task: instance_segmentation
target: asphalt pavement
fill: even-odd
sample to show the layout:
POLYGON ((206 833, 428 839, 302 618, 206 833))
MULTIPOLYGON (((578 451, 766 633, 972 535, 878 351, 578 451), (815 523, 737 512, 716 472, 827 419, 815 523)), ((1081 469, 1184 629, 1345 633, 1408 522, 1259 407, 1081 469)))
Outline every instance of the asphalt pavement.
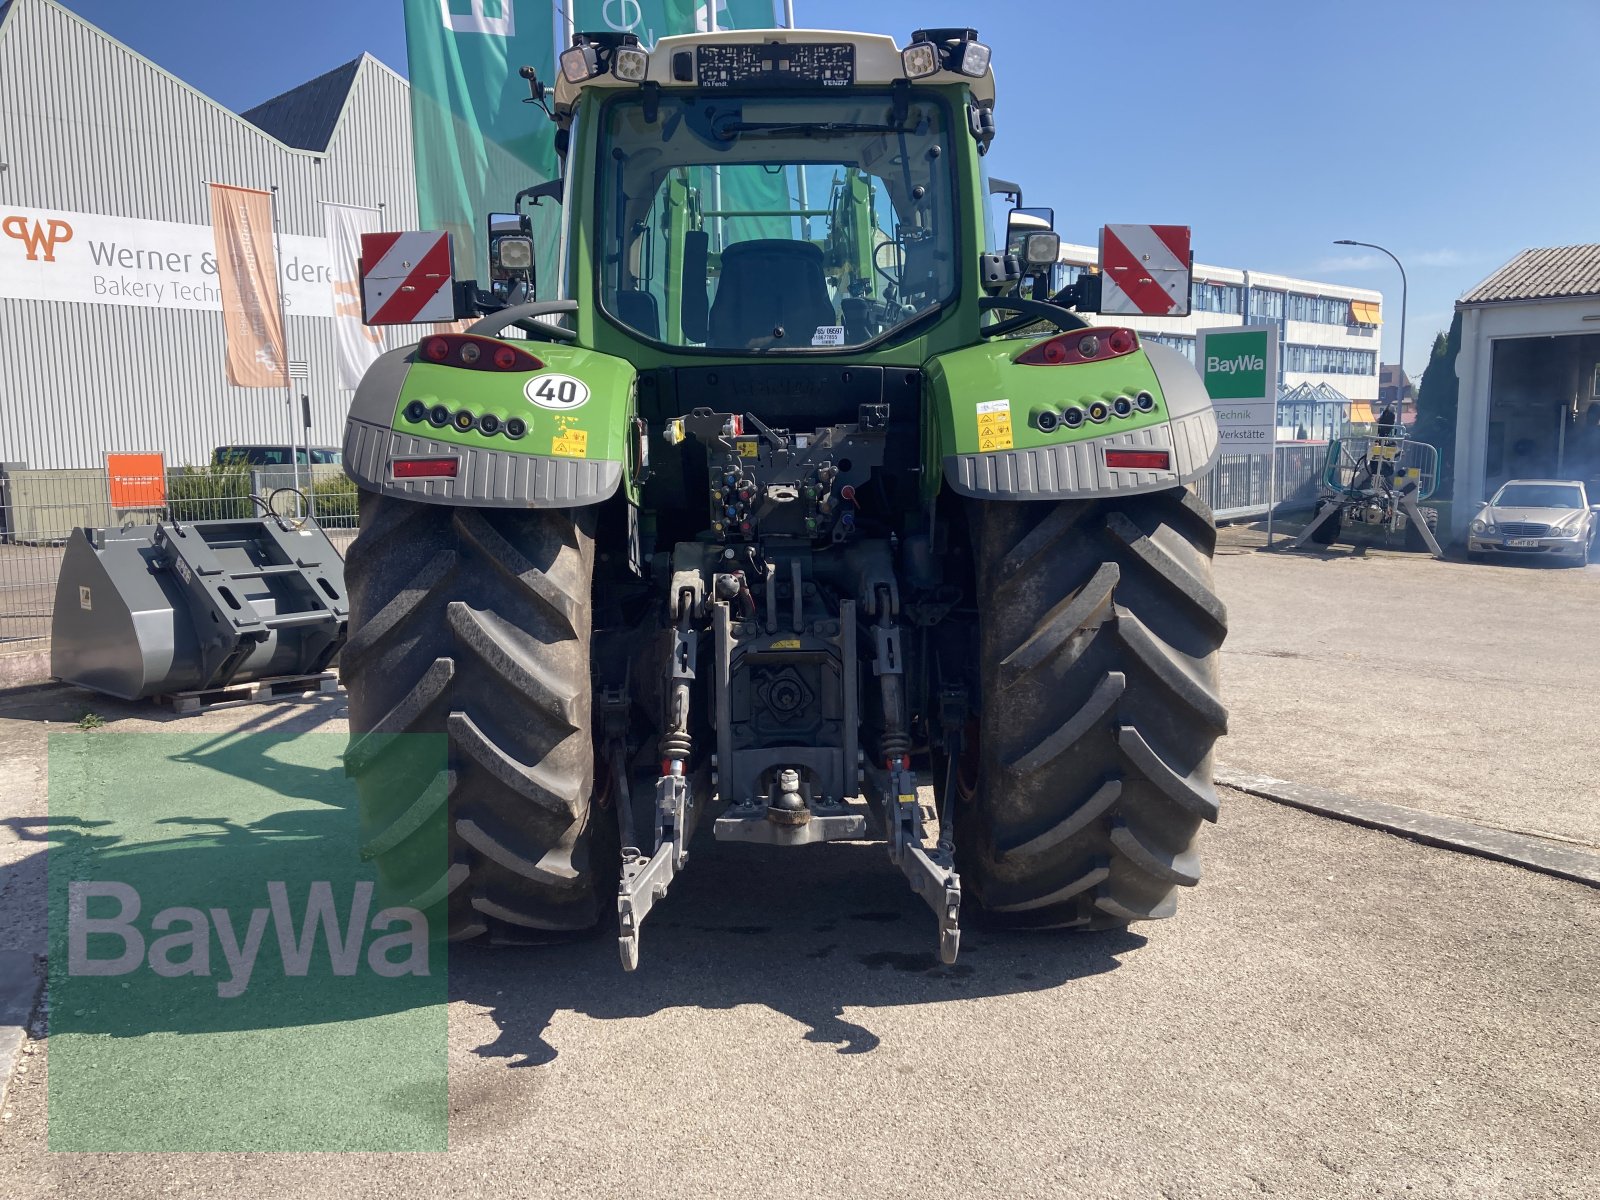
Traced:
MULTIPOLYGON (((1114 934, 1018 937, 969 927, 957 965, 936 965, 932 919, 876 845, 813 847, 797 852, 705 843, 645 925, 641 970, 623 975, 611 941, 451 955, 449 977, 449 1151, 437 1153, 54 1154, 45 1148, 49 1043, 30 1040, 0 1119, 0 1194, 9 1197, 765 1196, 974 1194, 1013 1197, 1589 1197, 1600 1174, 1600 890, 1341 823, 1224 789, 1221 823, 1203 833, 1204 878, 1173 919, 1114 934)), ((1234 622, 1224 669, 1234 728, 1221 756, 1232 767, 1595 841, 1580 794, 1593 734, 1534 737, 1540 707, 1570 704, 1596 650, 1576 643, 1597 574, 1469 567, 1404 556, 1276 558, 1240 549, 1217 563, 1234 622), (1461 626, 1500 612, 1544 615, 1512 623, 1514 656, 1481 656, 1461 626), (1465 757, 1449 731, 1504 709, 1488 756, 1465 757)), ((93 711, 111 723, 82 737, 173 727, 161 712, 50 688, 0 697, 0 755, 8 764, 0 846, 0 949, 43 950, 44 734, 93 711)), ((227 711, 185 720, 183 730, 343 731, 342 697, 227 711)), ((403 1100, 376 1092, 362 1119, 384 1124, 403 1100)))
POLYGON ((1227 793, 1221 823, 1205 837, 1207 876, 1171 920, 1127 933, 1029 938, 972 933, 955 967, 933 964, 931 920, 873 847, 828 847, 785 859, 752 848, 707 850, 648 922, 641 971, 624 977, 609 943, 454 955, 450 975, 450 1151, 437 1154, 52 1155, 44 1150, 48 1052, 40 1048, 16 1082, 0 1138, 0 1195, 31 1196, 813 1196, 817 1195, 1589 1197, 1600 1169, 1600 967, 1593 952, 1600 892, 1227 793))
POLYGON ((1230 709, 1230 732, 1217 754, 1224 766, 1600 849, 1600 723, 1594 719, 1596 681, 1600 679, 1600 565, 1576 568, 1434 560, 1428 555, 1339 545, 1325 551, 1265 552, 1259 530, 1225 530, 1215 566, 1218 588, 1229 609, 1230 631, 1223 648, 1223 692, 1230 709))

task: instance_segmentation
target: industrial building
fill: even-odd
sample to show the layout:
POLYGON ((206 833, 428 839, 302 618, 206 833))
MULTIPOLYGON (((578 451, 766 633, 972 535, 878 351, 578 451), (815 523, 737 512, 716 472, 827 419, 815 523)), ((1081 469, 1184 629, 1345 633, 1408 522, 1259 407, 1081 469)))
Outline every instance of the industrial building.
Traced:
POLYGON ((1585 481, 1592 502, 1600 502, 1600 244, 1526 249, 1459 299, 1455 307, 1463 322, 1455 372, 1459 380, 1452 531, 1462 534, 1480 501, 1488 498, 1502 482, 1512 478, 1565 478, 1585 481))
MULTIPOLYGON (((1280 439, 1321 439, 1337 433, 1343 420, 1372 421, 1379 394, 1379 360, 1382 295, 1376 291, 1243 269, 1195 263, 1190 315, 1183 317, 1122 317, 1122 321, 1148 339, 1174 347, 1193 359, 1196 333, 1201 328, 1271 324, 1280 330, 1280 439)), ((1096 247, 1063 243, 1061 283, 1071 283, 1084 271, 1098 266, 1096 247)))
POLYGON ((415 228, 416 206, 408 84, 395 72, 366 55, 241 114, 218 104, 52 0, 14 0, 0 5, 0 230, 0 321, 6 350, 0 357, 0 401, 8 418, 0 430, 0 462, 38 468, 99 468, 107 451, 161 451, 169 466, 206 462, 217 445, 286 442, 299 395, 310 397, 312 445, 338 445, 350 396, 338 387, 324 202, 381 210, 385 227, 415 228), (292 390, 230 387, 224 374, 222 317, 212 244, 208 182, 274 192, 292 390))

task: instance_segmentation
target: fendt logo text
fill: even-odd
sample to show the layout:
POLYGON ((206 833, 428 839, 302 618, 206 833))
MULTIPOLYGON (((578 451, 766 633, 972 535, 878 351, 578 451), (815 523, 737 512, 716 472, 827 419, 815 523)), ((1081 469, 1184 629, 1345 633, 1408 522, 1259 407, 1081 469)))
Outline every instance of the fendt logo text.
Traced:
POLYGON ((55 246, 71 241, 73 237, 73 228, 69 223, 55 219, 31 222, 18 215, 9 215, 0 224, 0 229, 7 237, 21 241, 26 249, 26 258, 31 261, 40 261, 42 251, 42 261, 55 262, 55 246))

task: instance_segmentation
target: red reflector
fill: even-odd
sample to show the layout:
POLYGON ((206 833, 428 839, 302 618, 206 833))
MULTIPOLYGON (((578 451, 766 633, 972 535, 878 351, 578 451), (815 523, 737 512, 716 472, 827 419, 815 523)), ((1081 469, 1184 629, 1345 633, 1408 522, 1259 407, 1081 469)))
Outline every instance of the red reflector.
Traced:
POLYGON ((397 479, 416 478, 453 478, 457 476, 459 465, 459 459, 455 457, 437 457, 394 460, 391 465, 392 477, 397 479))
POLYGON ((466 334, 449 334, 430 337, 421 344, 422 356, 432 362, 478 370, 527 372, 542 369, 545 363, 525 350, 491 338, 466 334))
POLYGON ((1106 466, 1114 468, 1170 470, 1170 456, 1168 451, 1126 450, 1106 449, 1105 454, 1106 466))
POLYGON ((1066 365, 1090 362, 1100 362, 1130 354, 1139 348, 1138 336, 1133 330, 1123 327, 1095 327, 1058 335, 1033 345, 1017 356, 1014 361, 1021 365, 1066 365))

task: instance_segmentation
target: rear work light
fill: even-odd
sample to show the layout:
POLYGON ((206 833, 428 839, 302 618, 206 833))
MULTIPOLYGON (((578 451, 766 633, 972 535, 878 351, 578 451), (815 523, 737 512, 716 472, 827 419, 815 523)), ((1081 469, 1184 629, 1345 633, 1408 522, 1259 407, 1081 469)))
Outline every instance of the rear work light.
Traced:
POLYGON ((466 334, 433 335, 421 342, 420 355, 425 362, 480 370, 510 372, 528 372, 541 369, 545 364, 531 353, 495 339, 466 334))
POLYGON ((459 457, 445 457, 415 458, 394 460, 391 465, 392 478, 399 479, 452 478, 457 477, 459 466, 459 457))
POLYGON ((1129 450, 1107 449, 1105 453, 1106 465, 1110 468, 1170 470, 1170 453, 1165 450, 1129 450))
POLYGON ((1133 353, 1139 348, 1138 335, 1131 329, 1119 327, 1098 327, 1072 331, 1050 338, 1027 349, 1014 360, 1018 365, 1068 365, 1078 363, 1106 361, 1133 353))

